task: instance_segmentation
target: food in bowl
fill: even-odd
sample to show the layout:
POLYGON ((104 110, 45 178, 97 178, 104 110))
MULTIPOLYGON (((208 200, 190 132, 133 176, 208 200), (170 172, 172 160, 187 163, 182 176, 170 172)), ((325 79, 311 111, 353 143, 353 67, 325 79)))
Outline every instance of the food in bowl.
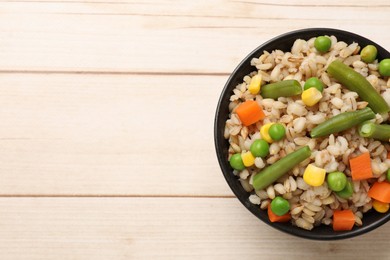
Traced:
POLYGON ((335 231, 351 230, 355 226, 363 225, 363 214, 373 209, 381 213, 388 211, 390 200, 390 165, 389 150, 390 127, 386 122, 389 117, 390 95, 389 64, 388 59, 378 60, 376 56, 376 49, 374 45, 360 46, 356 42, 349 44, 339 40, 334 36, 323 36, 307 40, 297 39, 287 53, 276 49, 270 52, 264 51, 260 57, 252 59, 251 63, 255 71, 244 77, 242 83, 237 85, 230 97, 229 116, 225 125, 224 137, 229 141, 228 160, 241 185, 249 193, 248 198, 250 202, 259 206, 259 210, 267 210, 269 221, 274 222, 288 222, 303 229, 310 230, 319 225, 331 225, 335 231))

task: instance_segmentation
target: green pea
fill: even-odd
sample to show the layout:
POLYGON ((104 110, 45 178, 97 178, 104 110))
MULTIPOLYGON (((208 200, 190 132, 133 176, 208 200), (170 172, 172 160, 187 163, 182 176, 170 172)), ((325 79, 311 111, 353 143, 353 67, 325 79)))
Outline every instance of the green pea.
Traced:
POLYGON ((343 190, 347 184, 347 178, 345 174, 341 172, 331 172, 333 173, 329 173, 327 177, 327 183, 330 189, 337 192, 343 190))
POLYGON ((286 132, 285 128, 282 124, 278 123, 274 123, 269 129, 269 134, 271 138, 275 141, 279 141, 280 140, 284 137, 286 132))
POLYGON ((271 210, 275 215, 280 216, 285 215, 290 209, 290 205, 288 201, 282 197, 278 196, 272 200, 270 207, 271 207, 271 210))
POLYGON ((326 36, 320 36, 315 39, 314 46, 318 51, 323 53, 328 51, 330 48, 332 43, 330 38, 326 36))
POLYGON ((377 53, 377 48, 375 46, 371 45, 367 45, 362 49, 360 53, 362 61, 366 62, 367 63, 371 63, 376 59, 377 53))
POLYGON ((388 181, 390 181, 390 169, 388 169, 387 174, 386 176, 388 181))
POLYGON ((233 169, 238 170, 240 171, 245 169, 245 165, 243 163, 242 158, 240 153, 235 153, 237 154, 232 155, 230 159, 230 164, 233 169))
POLYGON ((379 73, 383 76, 390 76, 390 58, 386 58, 388 59, 383 59, 379 64, 379 73))
POLYGON ((347 183, 345 187, 340 191, 336 192, 337 195, 342 198, 346 199, 350 198, 353 194, 353 185, 351 181, 347 181, 347 183))
POLYGON ((265 140, 259 139, 257 140, 255 140, 250 147, 250 151, 254 157, 261 157, 263 158, 267 156, 269 152, 269 145, 265 140))
POLYGON ((313 87, 320 91, 321 92, 323 91, 324 85, 317 77, 313 77, 309 78, 305 83, 304 86, 304 90, 306 90, 313 87))

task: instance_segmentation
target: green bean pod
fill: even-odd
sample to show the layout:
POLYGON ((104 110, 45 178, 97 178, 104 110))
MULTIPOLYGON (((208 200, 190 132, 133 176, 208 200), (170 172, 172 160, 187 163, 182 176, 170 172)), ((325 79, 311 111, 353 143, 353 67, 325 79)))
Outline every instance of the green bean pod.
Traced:
POLYGON ((310 157, 311 151, 308 146, 305 146, 287 155, 261 171, 254 176, 253 181, 253 186, 256 190, 260 190, 265 188, 274 182, 285 174, 292 169, 301 162, 310 157))
POLYGON ((371 109, 366 107, 365 109, 354 111, 341 113, 333 117, 313 128, 311 132, 310 131, 310 136, 313 138, 321 137, 346 130, 362 123, 365 121, 375 118, 375 114, 371 109))
POLYGON ((280 82, 272 83, 268 84, 261 87, 261 91, 260 95, 264 98, 269 98, 276 99, 280 97, 289 97, 301 94, 302 92, 302 88, 300 84, 297 80, 285 80, 280 82))
POLYGON ((363 137, 372 138, 377 140, 389 142, 390 136, 390 125, 386 124, 381 124, 381 125, 373 123, 374 122, 367 121, 360 125, 359 130, 359 135, 363 137))
POLYGON ((337 59, 328 65, 327 71, 329 74, 347 88, 352 91, 356 92, 362 100, 369 102, 369 107, 376 113, 384 114, 390 111, 390 108, 386 102, 383 98, 374 88, 367 80, 366 78, 354 70, 337 59))

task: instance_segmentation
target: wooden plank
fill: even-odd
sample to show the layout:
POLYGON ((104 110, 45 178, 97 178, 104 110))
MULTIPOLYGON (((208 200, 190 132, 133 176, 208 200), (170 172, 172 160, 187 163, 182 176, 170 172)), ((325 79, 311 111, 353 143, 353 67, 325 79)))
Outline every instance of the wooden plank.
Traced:
POLYGON ((243 57, 260 44, 273 37, 291 30, 309 27, 333 27, 352 31, 370 38, 384 46, 390 46, 390 35, 386 34, 384 25, 390 22, 389 12, 390 6, 382 1, 364 1, 360 3, 337 1, 324 2, 317 6, 310 1, 285 1, 278 3, 260 3, 249 1, 237 1, 215 0, 213 1, 185 1, 179 5, 174 1, 121 2, 111 1, 84 3, 80 1, 69 2, 65 1, 51 2, 6 1, 0 3, 0 71, 94 71, 188 73, 230 73, 243 57))
POLYGON ((223 177, 216 159, 213 138, 213 123, 216 105, 226 77, 161 76, 141 75, 87 75, 39 74, 0 74, 0 116, 1 120, 0 135, 0 195, 114 195, 118 196, 141 195, 229 196, 232 194, 223 177))
POLYGON ((330 259, 364 259, 368 257, 376 259, 386 259, 389 255, 388 238, 390 234, 390 225, 386 224, 379 229, 362 236, 351 239, 332 242, 318 242, 301 239, 277 231, 263 223, 253 216, 235 199, 173 198, 77 198, 0 198, 0 224, 2 232, 0 239, 0 258, 16 260, 21 259, 58 259, 97 259, 195 259, 248 259, 252 258, 271 259, 330 259))
MULTIPOLYGON (((265 6, 270 5, 282 5, 282 6, 286 5, 301 6, 299 5, 314 7, 330 5, 359 7, 367 7, 388 6, 385 2, 376 1, 364 0, 357 2, 353 0, 346 0, 341 3, 337 0, 328 0, 325 2, 314 3, 309 0, 281 0, 277 2, 262 2, 254 0, 237 0, 228 2, 234 2, 261 5, 265 6)), ((115 5, 115 4, 126 5, 143 5, 177 3, 177 1, 173 0, 159 0, 161 1, 151 0, 137 1, 131 0, 125 1, 127 0, 65 0, 67 1, 61 0, 12 0, 12 2, 33 3, 64 3, 68 4, 81 3, 106 4, 110 4, 115 5)), ((0 2, 10 2, 10 0, 0 0, 0 2)), ((180 8, 180 6, 177 7, 180 8)))

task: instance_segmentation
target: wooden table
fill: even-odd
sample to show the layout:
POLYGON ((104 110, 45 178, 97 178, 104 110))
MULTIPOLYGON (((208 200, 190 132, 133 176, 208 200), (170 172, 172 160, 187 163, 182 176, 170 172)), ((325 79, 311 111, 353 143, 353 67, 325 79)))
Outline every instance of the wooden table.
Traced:
POLYGON ((365 36, 390 49, 390 3, 384 0, 337 0, 315 1, 309 0, 249 1, 187 1, 43 0, 5 1, 0 2, 0 259, 289 259, 327 259, 331 257, 346 259, 359 258, 390 259, 390 223, 368 234, 352 239, 333 242, 321 242, 298 239, 270 228, 247 211, 234 196, 224 180, 216 159, 213 141, 213 118, 219 95, 229 75, 242 58, 261 43, 284 32, 307 27, 330 27, 348 30, 365 36))

